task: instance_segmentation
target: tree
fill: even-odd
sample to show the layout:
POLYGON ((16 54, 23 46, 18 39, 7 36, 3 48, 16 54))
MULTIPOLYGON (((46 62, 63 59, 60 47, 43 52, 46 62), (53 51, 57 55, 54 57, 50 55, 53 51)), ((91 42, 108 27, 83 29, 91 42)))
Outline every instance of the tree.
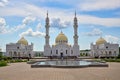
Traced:
POLYGON ((0 52, 0 60, 2 60, 3 56, 2 57, 2 52, 0 52))
POLYGON ((120 46, 119 49, 119 53, 118 58, 120 58, 120 46))
POLYGON ((0 52, 0 58, 2 58, 2 52, 0 52))

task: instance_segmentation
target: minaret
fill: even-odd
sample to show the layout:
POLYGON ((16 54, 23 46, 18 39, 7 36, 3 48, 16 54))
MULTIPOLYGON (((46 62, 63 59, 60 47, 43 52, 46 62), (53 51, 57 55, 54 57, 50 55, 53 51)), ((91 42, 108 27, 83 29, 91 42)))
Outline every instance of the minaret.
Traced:
POLYGON ((76 56, 76 57, 80 55, 80 52, 78 42, 78 32, 77 34, 78 25, 77 20, 76 13, 75 11, 74 23, 73 28, 74 26, 74 37, 73 35, 74 40, 73 51, 74 56, 76 56))
POLYGON ((45 43, 45 45, 49 45, 49 37, 50 39, 49 32, 49 26, 50 28, 49 22, 48 11, 47 13, 46 22, 45 26, 46 30, 45 43))
POLYGON ((74 37, 73 35, 74 41, 74 45, 78 45, 78 36, 77 32, 78 26, 76 14, 76 10, 75 12, 74 23, 73 28, 74 26, 74 37))
POLYGON ((50 56, 51 50, 51 48, 49 44, 49 38, 50 38, 49 34, 49 30, 50 26, 49 21, 48 13, 47 11, 47 16, 45 22, 46 22, 45 25, 46 30, 45 41, 44 52, 44 56, 50 56))

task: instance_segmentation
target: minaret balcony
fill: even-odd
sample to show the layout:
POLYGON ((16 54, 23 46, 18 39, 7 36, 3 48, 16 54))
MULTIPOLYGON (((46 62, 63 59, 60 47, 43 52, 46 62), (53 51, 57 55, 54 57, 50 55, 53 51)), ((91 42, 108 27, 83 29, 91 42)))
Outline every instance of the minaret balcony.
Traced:
POLYGON ((78 38, 77 34, 76 36, 75 34, 74 38, 78 38))

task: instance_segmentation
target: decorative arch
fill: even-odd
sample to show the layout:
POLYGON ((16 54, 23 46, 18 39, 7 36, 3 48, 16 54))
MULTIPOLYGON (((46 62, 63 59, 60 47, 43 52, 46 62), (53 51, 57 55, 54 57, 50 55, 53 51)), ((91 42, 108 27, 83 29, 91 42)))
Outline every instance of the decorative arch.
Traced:
POLYGON ((56 54, 58 54, 58 50, 56 50, 56 54))
POLYGON ((18 52, 14 51, 14 57, 17 57, 17 53, 18 52))
POLYGON ((51 53, 52 55, 52 51, 51 49, 51 53))
POLYGON ((10 57, 14 57, 12 55, 12 51, 9 52, 10 57))
POLYGON ((73 54, 73 50, 71 50, 71 54, 73 54))
POLYGON ((112 55, 112 51, 109 51, 109 55, 112 55))
POLYGON ((21 57, 20 52, 18 52, 18 57, 21 57))
POLYGON ((68 52, 68 50, 66 50, 66 55, 68 52))

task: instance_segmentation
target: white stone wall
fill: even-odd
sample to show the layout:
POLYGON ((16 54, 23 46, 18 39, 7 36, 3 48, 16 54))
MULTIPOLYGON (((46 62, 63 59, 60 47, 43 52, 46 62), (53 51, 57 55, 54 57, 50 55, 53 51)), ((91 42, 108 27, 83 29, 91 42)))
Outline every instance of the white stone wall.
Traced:
POLYGON ((71 56, 70 52, 71 54, 71 47, 67 45, 63 44, 58 44, 60 45, 53 46, 52 49, 52 55, 55 56, 61 56, 61 52, 63 55, 64 56, 71 56), (56 49, 58 51, 56 55, 56 49))
POLYGON ((104 43, 106 44, 97 45, 91 44, 91 56, 98 57, 114 57, 118 56, 119 52, 119 45, 117 44, 104 43))
POLYGON ((73 52, 74 56, 77 56, 77 58, 80 54, 79 45, 74 45, 73 48, 73 52))
POLYGON ((80 54, 79 50, 79 46, 75 46, 73 47, 69 45, 65 44, 56 44, 58 45, 53 45, 52 48, 49 46, 45 46, 44 49, 44 56, 61 56, 62 53, 64 57, 69 56, 79 56, 80 54))
POLYGON ((51 53, 51 49, 50 45, 45 45, 44 48, 44 56, 50 56, 51 53))
POLYGON ((33 51, 33 44, 29 45, 25 45, 17 43, 14 43, 10 44, 6 44, 6 52, 7 56, 12 57, 29 57, 29 55, 30 53, 32 58, 34 56, 33 51))

